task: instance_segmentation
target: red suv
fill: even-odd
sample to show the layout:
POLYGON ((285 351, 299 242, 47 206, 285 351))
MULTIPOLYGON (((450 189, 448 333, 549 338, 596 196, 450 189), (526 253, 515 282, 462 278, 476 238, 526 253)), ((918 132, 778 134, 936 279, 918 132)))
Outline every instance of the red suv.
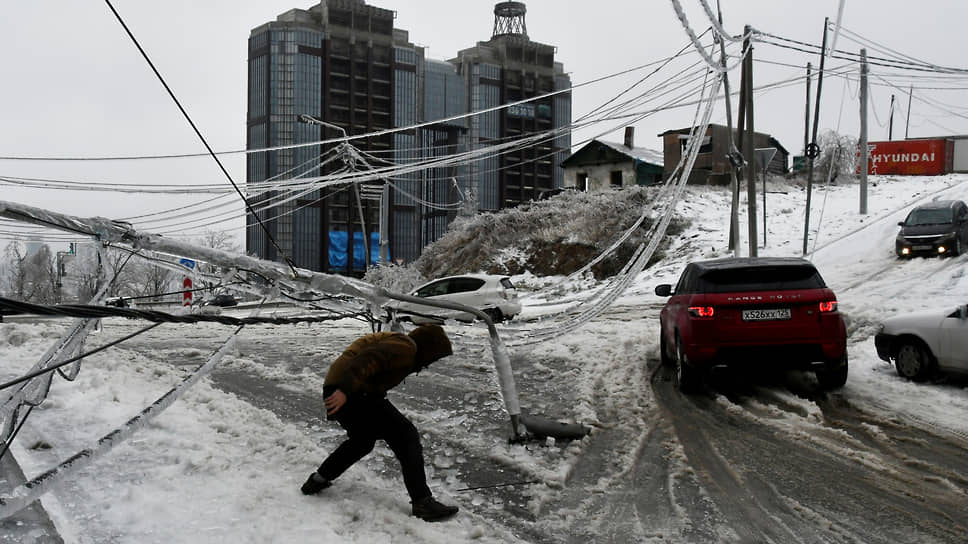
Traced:
POLYGON ((699 386, 702 372, 754 364, 813 370, 822 389, 834 389, 843 385, 847 378, 846 328, 834 293, 828 288, 813 264, 801 258, 728 258, 690 263, 686 266, 673 292, 669 283, 655 287, 656 296, 671 296, 660 313, 660 351, 662 363, 676 366, 676 385, 681 392, 692 392, 699 386))

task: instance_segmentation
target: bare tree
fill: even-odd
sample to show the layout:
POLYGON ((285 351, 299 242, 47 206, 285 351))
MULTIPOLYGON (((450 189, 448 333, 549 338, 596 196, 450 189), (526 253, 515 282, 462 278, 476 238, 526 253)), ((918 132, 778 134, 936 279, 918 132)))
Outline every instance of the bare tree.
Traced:
POLYGON ((173 291, 176 287, 177 275, 173 270, 152 261, 139 261, 134 268, 134 274, 138 281, 139 293, 141 296, 148 297, 153 301, 159 301, 163 300, 163 294, 173 291))
POLYGON ((841 135, 828 129, 822 133, 818 139, 821 153, 815 164, 818 171, 822 173, 825 178, 829 175, 830 183, 836 183, 838 178, 854 176, 858 162, 857 154, 858 144, 855 137, 848 135, 841 135))
POLYGON ((100 281, 99 269, 97 263, 98 259, 96 254, 92 253, 78 253, 74 258, 68 273, 68 277, 80 302, 85 304, 91 301, 91 300, 97 292, 100 281))
POLYGON ((200 238, 194 241, 195 244, 205 247, 236 253, 242 252, 240 246, 235 238, 228 231, 221 231, 207 230, 200 238))
POLYGON ((55 255, 51 250, 49 246, 45 244, 35 253, 27 257, 26 265, 27 271, 27 280, 30 285, 30 291, 26 300, 44 304, 60 303, 59 272, 55 255))
POLYGON ((4 268, 3 287, 4 292, 12 298, 25 301, 46 304, 52 304, 60 302, 61 298, 56 257, 51 251, 49 246, 44 245, 35 253, 28 255, 22 245, 16 241, 12 241, 6 247, 4 253, 5 264, 4 268))
POLYGON ((9 297, 20 300, 26 300, 28 288, 26 260, 27 258, 23 246, 17 241, 12 241, 6 247, 4 251, 4 258, 6 265, 3 280, 3 284, 4 291, 9 297))

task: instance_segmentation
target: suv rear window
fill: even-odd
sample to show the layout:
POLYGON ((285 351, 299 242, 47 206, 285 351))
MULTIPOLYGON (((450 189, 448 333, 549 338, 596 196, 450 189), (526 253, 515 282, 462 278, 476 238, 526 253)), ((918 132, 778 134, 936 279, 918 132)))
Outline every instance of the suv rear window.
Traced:
POLYGON ((816 268, 808 266, 759 266, 757 267, 731 268, 709 270, 699 278, 698 292, 710 293, 741 292, 771 290, 815 289, 827 287, 816 268))

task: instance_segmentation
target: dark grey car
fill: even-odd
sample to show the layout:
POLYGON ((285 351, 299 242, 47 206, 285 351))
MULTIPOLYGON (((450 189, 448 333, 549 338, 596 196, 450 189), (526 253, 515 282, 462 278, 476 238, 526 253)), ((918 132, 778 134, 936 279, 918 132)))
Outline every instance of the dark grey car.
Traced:
POLYGON ((942 200, 915 207, 903 222, 898 223, 901 229, 896 238, 896 254, 901 257, 940 255, 960 255, 968 246, 968 206, 961 200, 942 200))

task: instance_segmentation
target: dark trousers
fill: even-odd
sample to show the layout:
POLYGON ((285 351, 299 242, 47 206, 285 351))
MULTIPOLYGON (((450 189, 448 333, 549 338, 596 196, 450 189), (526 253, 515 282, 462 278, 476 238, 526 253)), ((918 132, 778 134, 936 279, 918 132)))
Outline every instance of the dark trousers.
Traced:
POLYGON ((362 397, 354 399, 343 406, 335 415, 335 419, 347 432, 348 438, 326 458, 317 470, 320 475, 329 480, 334 480, 352 465, 372 451, 378 439, 385 441, 400 463, 405 485, 412 502, 432 495, 426 481, 423 453, 418 432, 414 425, 385 398, 362 397))

